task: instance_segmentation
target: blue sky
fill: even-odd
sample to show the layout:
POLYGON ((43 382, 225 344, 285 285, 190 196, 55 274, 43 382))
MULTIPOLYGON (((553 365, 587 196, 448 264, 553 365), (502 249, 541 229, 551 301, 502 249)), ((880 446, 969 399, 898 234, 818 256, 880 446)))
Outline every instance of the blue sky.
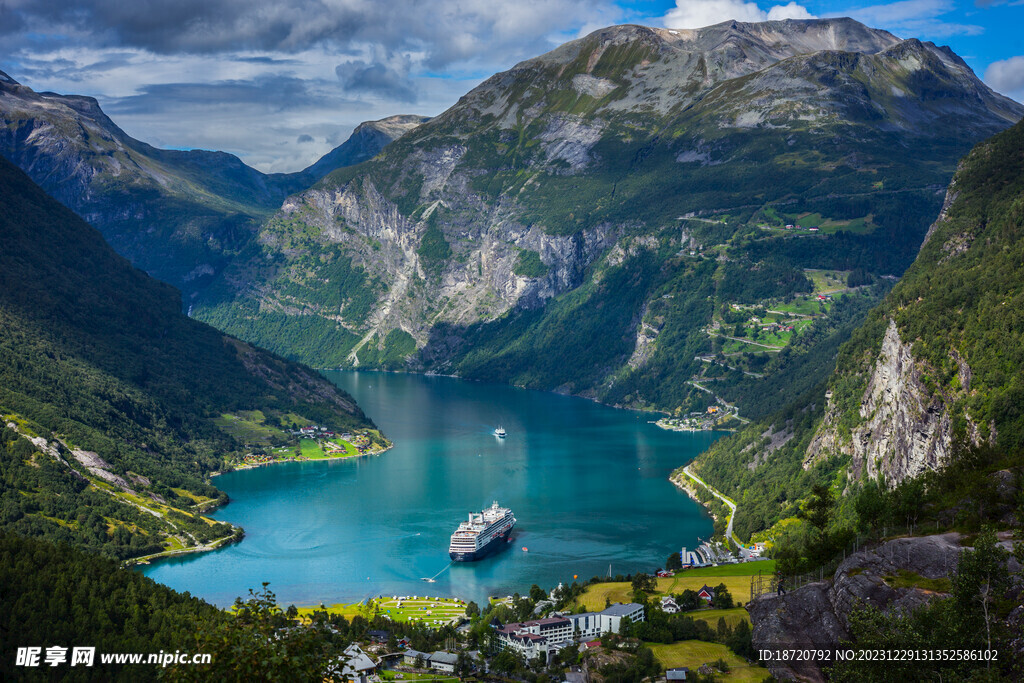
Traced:
POLYGON ((564 42, 610 24, 633 23, 672 28, 697 28, 726 20, 755 21, 770 19, 849 16, 903 38, 917 38, 952 47, 993 89, 1024 102, 1024 0, 903 0, 888 3, 835 0, 671 0, 226 0, 3 0, 0 4, 0 69, 33 89, 95 96, 113 119, 133 136, 162 147, 220 149, 237 154, 262 171, 287 171, 301 169, 344 140, 358 122, 400 113, 438 114, 484 78, 564 42))

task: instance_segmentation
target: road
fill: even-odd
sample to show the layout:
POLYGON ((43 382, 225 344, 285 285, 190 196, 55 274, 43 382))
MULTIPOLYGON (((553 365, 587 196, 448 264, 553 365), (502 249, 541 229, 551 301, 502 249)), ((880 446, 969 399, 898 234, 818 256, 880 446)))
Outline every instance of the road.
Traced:
POLYGON ((690 471, 689 466, 685 466, 683 470, 686 475, 706 488, 713 495, 723 501, 731 510, 728 520, 726 532, 726 537, 732 540, 736 547, 740 548, 744 546, 734 534, 733 526, 736 510, 736 505, 730 500, 716 490, 690 471))

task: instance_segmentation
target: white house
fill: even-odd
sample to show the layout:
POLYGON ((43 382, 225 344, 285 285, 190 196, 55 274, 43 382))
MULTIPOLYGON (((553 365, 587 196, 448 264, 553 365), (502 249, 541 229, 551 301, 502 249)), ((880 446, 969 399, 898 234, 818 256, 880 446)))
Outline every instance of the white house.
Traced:
POLYGON ((552 654, 572 643, 593 639, 610 632, 619 633, 624 619, 628 617, 633 623, 644 621, 644 610, 642 605, 635 603, 613 605, 600 612, 596 612, 552 617, 519 623, 510 623, 498 629, 497 634, 503 648, 514 650, 529 660, 539 656, 546 659, 552 654))

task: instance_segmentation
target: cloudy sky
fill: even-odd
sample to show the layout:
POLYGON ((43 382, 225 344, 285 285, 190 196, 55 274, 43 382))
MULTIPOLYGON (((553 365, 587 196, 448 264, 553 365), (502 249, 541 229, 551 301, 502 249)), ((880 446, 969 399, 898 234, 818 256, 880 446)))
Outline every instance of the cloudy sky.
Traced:
POLYGON ((303 168, 343 141, 359 122, 399 113, 438 114, 486 77, 564 42, 610 24, 629 23, 693 29, 722 21, 847 16, 905 38, 914 37, 953 47, 992 88, 1024 102, 1024 0, 904 0, 880 4, 855 0, 473 0, 87 0, 0 0, 0 69, 32 89, 95 96, 109 115, 130 134, 159 147, 225 149, 263 171, 291 171, 303 168))

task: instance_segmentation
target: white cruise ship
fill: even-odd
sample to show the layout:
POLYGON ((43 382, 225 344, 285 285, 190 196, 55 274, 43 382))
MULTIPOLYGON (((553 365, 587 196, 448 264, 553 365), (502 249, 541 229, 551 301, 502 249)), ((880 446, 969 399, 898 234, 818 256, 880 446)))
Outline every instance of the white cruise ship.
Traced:
POLYGON ((495 501, 492 506, 479 513, 470 513, 467 521, 461 522, 457 530, 452 534, 449 551, 450 559, 458 562, 478 560, 502 548, 509 537, 516 522, 514 515, 510 509, 501 507, 495 501))

